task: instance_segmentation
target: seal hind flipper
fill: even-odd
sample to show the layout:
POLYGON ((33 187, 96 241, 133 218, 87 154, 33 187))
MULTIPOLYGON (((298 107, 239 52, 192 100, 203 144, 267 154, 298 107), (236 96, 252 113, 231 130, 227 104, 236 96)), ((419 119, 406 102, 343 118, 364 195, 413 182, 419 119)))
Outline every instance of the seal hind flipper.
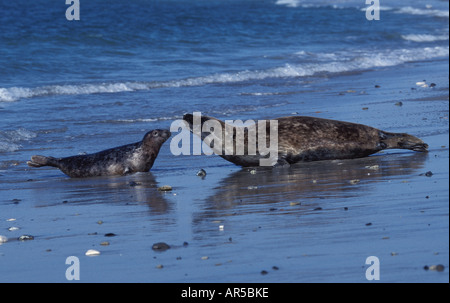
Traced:
POLYGON ((37 155, 35 155, 31 157, 31 161, 29 161, 27 162, 28 166, 33 167, 41 167, 46 166, 59 167, 58 165, 58 161, 57 159, 53 157, 49 157, 37 155))

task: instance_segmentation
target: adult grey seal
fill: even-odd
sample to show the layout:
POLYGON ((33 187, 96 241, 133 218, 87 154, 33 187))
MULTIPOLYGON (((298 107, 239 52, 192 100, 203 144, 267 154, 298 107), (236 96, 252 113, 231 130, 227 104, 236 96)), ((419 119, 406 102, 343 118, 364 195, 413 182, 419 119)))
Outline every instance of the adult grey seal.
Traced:
POLYGON ((162 145, 172 134, 167 130, 156 129, 146 133, 142 141, 86 155, 80 155, 62 158, 47 157, 38 155, 32 156, 31 161, 26 162, 29 166, 34 167, 50 166, 59 168, 65 174, 73 178, 77 178, 101 176, 123 175, 138 172, 148 172, 152 167, 162 145))
MULTIPOLYGON (((428 145, 417 137, 404 133, 393 133, 380 130, 366 125, 320 118, 301 116, 294 116, 275 119, 270 121, 278 121, 278 153, 271 165, 276 166, 284 166, 303 161, 312 161, 338 159, 348 159, 365 157, 385 149, 406 149, 423 152, 427 151, 428 145)), ((266 157, 257 152, 253 154, 248 153, 249 131, 247 127, 243 129, 245 154, 227 153, 222 144, 222 151, 218 153, 221 157, 237 165, 246 167, 251 166, 259 166, 262 158, 266 157)), ((203 126, 207 121, 209 126, 215 124, 210 122, 220 123, 223 137, 227 136, 225 132, 226 127, 225 122, 212 117, 201 116, 201 126, 196 127, 201 131, 195 132, 194 115, 185 113, 183 120, 187 122, 191 132, 198 134, 203 140, 211 134, 203 126)), ((266 142, 258 142, 258 136, 256 136, 256 146, 269 146, 269 136, 266 136, 266 142)), ((270 134, 270 122, 266 120, 264 134, 270 134)), ((236 146, 236 128, 232 135, 233 142, 236 146)), ((258 124, 255 124, 257 134, 259 133, 258 124)))

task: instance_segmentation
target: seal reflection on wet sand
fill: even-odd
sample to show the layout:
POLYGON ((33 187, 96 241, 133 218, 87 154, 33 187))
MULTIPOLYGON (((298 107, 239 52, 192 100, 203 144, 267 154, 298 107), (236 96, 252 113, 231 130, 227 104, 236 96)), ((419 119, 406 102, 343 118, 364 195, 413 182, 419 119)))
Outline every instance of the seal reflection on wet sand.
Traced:
MULTIPOLYGON (((277 163, 273 162, 273 166, 287 166, 299 162, 340 159, 349 159, 365 157, 385 149, 406 149, 425 152, 429 146, 417 137, 404 133, 393 133, 384 131, 365 125, 335 120, 302 116, 292 116, 272 119, 278 123, 278 156, 277 163)), ((237 142, 236 129, 234 129, 233 138, 235 150, 239 144, 244 145, 245 154, 241 155, 234 153, 230 155, 223 151, 218 153, 221 157, 237 165, 246 167, 253 166, 259 166, 262 155, 258 153, 254 154, 249 154, 249 142, 257 140, 249 136, 250 132, 246 126, 243 131, 245 135, 243 142, 237 142)), ((227 136, 225 122, 215 118, 202 115, 198 129, 202 129, 201 137, 202 141, 210 134, 203 130, 203 124, 211 120, 219 122, 222 127, 222 138, 227 136)), ((185 114, 183 120, 188 123, 190 131, 193 132, 195 120, 193 114, 185 114)), ((270 145, 268 135, 265 142, 256 142, 257 145, 270 145)), ((266 124, 265 134, 270 134, 270 122, 266 124)), ((255 134, 259 131, 257 127, 255 134)))
POLYGON ((171 133, 167 130, 156 129, 146 133, 142 141, 106 150, 93 154, 73 156, 64 158, 58 158, 35 155, 26 163, 32 167, 36 167, 49 166, 58 168, 67 175, 73 178, 78 178, 100 176, 122 175, 140 172, 147 172, 151 169, 156 158, 163 143, 170 137, 171 133))

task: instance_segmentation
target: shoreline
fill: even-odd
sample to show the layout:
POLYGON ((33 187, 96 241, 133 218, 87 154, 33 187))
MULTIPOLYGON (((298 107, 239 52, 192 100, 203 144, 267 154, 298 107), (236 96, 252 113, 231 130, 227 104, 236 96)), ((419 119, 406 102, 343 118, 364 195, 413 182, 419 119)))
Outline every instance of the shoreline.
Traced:
MULTIPOLYGON (((111 178, 69 179, 56 169, 31 170, 26 167, 25 160, 34 151, 25 148, 9 155, 18 165, 7 166, 1 173, 0 234, 8 237, 9 241, 0 245, 0 282, 66 282, 67 256, 78 256, 81 264, 81 282, 365 282, 366 261, 367 256, 377 256, 381 264, 381 282, 449 282, 448 170, 449 152, 448 125, 448 59, 421 63, 414 62, 395 68, 383 68, 360 75, 343 75, 320 82, 313 93, 288 95, 286 104, 266 111, 244 114, 253 118, 280 117, 297 111, 302 114, 361 123, 390 131, 406 132, 417 135, 431 146, 428 154, 393 150, 365 158, 352 160, 311 162, 293 166, 287 173, 258 168, 255 175, 216 156, 171 157, 168 146, 164 146, 150 173, 111 178), (172 248, 163 252, 152 251, 152 244, 166 241, 172 248), (416 88, 416 82, 425 80, 439 84, 435 89, 416 88), (445 265, 444 272, 426 271, 423 266, 445 265), (170 184, 174 191, 166 193, 157 192, 157 187, 170 184), (100 256, 89 257, 84 255, 88 249, 100 250, 100 256), (203 180, 195 175, 199 168, 206 169, 207 175, 203 180), (23 241, 16 240, 23 234, 33 235, 35 240, 23 241), (14 232, 7 229, 13 226, 19 227, 14 232), (432 171, 430 178, 422 174, 432 171)), ((248 102, 250 96, 241 96, 243 102, 248 102)))

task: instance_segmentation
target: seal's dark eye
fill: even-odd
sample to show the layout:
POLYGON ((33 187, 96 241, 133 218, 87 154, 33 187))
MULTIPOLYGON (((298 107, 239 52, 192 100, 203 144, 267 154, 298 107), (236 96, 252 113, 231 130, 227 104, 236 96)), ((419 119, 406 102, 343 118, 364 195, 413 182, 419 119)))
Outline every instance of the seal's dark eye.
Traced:
POLYGON ((154 131, 153 133, 153 137, 154 135, 155 137, 159 135, 158 131, 154 131))

